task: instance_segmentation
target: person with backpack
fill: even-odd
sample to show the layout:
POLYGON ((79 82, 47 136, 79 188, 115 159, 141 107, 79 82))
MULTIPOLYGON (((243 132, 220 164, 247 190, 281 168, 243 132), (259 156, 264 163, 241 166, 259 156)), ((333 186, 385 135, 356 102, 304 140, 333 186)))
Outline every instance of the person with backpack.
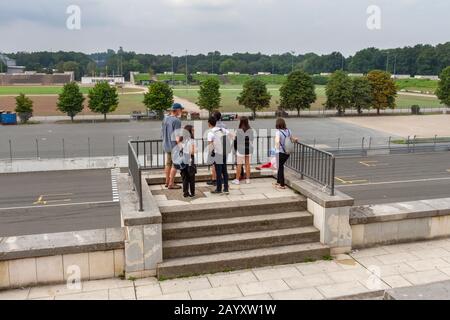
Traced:
POLYGON ((285 120, 282 118, 277 118, 276 123, 275 146, 277 161, 278 172, 277 175, 277 182, 275 185, 276 188, 281 189, 286 189, 285 183, 284 168, 285 163, 287 162, 294 147, 293 143, 298 141, 298 139, 293 137, 290 130, 287 128, 285 120))
POLYGON ((230 132, 227 129, 218 127, 216 118, 213 116, 211 116, 208 121, 209 131, 207 135, 208 145, 208 150, 210 154, 211 162, 214 166, 215 169, 217 182, 216 183, 216 190, 211 192, 213 194, 223 194, 221 193, 229 194, 229 186, 227 166, 227 158, 230 148, 228 144, 230 132))

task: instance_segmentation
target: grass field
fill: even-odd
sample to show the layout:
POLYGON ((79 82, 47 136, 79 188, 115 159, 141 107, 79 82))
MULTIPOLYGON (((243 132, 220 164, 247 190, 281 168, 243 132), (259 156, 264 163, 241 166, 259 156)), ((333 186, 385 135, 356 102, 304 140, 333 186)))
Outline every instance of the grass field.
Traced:
MULTIPOLYGON (((34 105, 35 115, 40 116, 61 115, 56 109, 57 95, 60 91, 62 87, 27 87, 26 93, 30 95, 35 94, 32 98, 34 105)), ((250 111, 239 105, 236 99, 242 89, 242 85, 221 85, 222 103, 222 110, 225 112, 237 112, 250 111)), ((144 111, 143 98, 143 94, 126 94, 124 95, 119 95, 119 107, 113 114, 129 114, 133 111, 144 111)), ((397 108, 410 108, 412 105, 417 104, 422 107, 438 107, 442 105, 435 97, 399 95, 397 98, 397 108)), ((19 93, 10 93, 20 89, 24 90, 24 87, 0 87, 3 91, 3 97, 0 92, 0 110, 6 110, 13 111, 15 107, 15 95, 19 93)), ((192 86, 190 87, 174 87, 174 95, 197 103, 199 86, 192 86)), ((279 86, 275 85, 268 85, 268 89, 272 95, 270 111, 276 110, 280 100, 279 91, 279 86)), ((318 99, 312 106, 312 110, 322 109, 326 99, 324 86, 316 86, 316 90, 318 99)), ((124 92, 132 92, 137 89, 124 89, 124 92)), ((91 114, 91 112, 86 108, 83 114, 91 114)))
POLYGON ((417 91, 424 92, 429 92, 434 93, 436 90, 438 85, 438 81, 431 80, 425 79, 398 79, 400 80, 396 80, 396 84, 399 90, 417 91))

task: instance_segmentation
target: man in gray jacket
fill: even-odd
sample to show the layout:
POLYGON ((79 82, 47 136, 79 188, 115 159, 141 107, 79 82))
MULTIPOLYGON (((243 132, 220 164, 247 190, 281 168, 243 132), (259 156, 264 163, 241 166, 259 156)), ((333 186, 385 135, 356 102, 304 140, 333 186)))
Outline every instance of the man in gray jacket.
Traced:
POLYGON ((166 155, 165 173, 166 175, 166 187, 169 189, 181 189, 181 186, 175 184, 174 182, 177 170, 174 166, 172 153, 175 147, 179 141, 179 136, 181 129, 182 124, 180 118, 184 109, 182 105, 178 103, 174 103, 172 107, 169 115, 165 115, 162 125, 162 132, 163 148, 166 155))

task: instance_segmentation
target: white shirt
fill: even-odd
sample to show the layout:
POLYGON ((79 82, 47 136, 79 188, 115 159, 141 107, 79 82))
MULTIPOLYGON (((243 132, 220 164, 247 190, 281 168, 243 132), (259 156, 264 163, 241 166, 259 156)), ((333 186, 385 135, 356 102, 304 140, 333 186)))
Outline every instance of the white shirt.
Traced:
POLYGON ((284 129, 282 130, 277 130, 276 133, 275 137, 276 141, 279 141, 279 143, 278 147, 275 148, 277 154, 280 153, 286 153, 286 151, 284 149, 286 138, 290 137, 291 135, 291 133, 289 129, 284 129))

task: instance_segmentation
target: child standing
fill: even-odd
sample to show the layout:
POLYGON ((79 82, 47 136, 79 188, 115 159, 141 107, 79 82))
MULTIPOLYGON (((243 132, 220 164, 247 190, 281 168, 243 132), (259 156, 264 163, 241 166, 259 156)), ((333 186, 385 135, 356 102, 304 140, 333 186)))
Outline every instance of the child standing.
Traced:
POLYGON ((183 189, 183 194, 185 198, 190 197, 195 197, 195 176, 197 172, 195 161, 195 150, 194 129, 192 125, 186 125, 184 128, 183 135, 180 140, 178 154, 180 156, 175 158, 176 167, 180 170, 182 179, 183 189))

